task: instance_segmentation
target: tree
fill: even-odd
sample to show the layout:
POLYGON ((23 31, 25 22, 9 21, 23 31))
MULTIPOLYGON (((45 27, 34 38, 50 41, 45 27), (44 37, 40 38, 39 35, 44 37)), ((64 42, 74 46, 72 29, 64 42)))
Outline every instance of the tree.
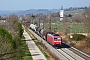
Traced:
POLYGON ((12 37, 10 33, 6 30, 2 28, 0 28, 0 60, 6 59, 5 60, 8 58, 8 60, 11 56, 12 57, 10 53, 11 53, 12 47, 12 37))
POLYGON ((0 28, 0 60, 21 60, 21 58, 24 56, 24 51, 23 52, 22 45, 24 45, 22 44, 21 39, 22 38, 22 34, 23 34, 23 29, 22 29, 22 25, 18 22, 18 16, 15 15, 10 15, 9 17, 7 17, 7 19, 6 19, 6 27, 0 28), (6 28, 7 27, 7 28, 6 28))
POLYGON ((11 15, 7 17, 6 22, 7 20, 6 24, 6 28, 13 36, 18 34, 18 30, 16 26, 15 27, 15 23, 20 19, 17 18, 19 17, 15 15, 11 15))
POLYGON ((85 17, 85 18, 84 22, 86 27, 87 27, 89 35, 90 33, 90 6, 86 11, 84 15, 85 17))
POLYGON ((73 22, 80 23, 84 22, 83 21, 83 16, 79 14, 74 14, 72 18, 73 18, 73 22))
POLYGON ((19 33, 18 33, 20 38, 22 38, 23 32, 22 26, 21 23, 17 22, 15 23, 19 31, 19 33))
POLYGON ((0 21, 2 19, 1 15, 0 17, 0 21))

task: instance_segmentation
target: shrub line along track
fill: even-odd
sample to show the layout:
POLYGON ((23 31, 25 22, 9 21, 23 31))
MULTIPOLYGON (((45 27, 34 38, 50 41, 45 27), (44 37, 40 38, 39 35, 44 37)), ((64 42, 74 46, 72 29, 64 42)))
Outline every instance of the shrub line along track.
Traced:
MULTIPOLYGON (((44 40, 39 36, 31 30, 28 28, 29 31, 40 41, 45 45, 48 50, 60 60, 90 60, 90 58, 88 57, 82 58, 82 56, 80 54, 80 56, 73 52, 74 48, 72 50, 72 46, 71 48, 66 48, 56 49, 54 48, 44 40)), ((80 53, 78 51, 75 52, 80 53)), ((82 54, 84 57, 85 55, 82 54)))

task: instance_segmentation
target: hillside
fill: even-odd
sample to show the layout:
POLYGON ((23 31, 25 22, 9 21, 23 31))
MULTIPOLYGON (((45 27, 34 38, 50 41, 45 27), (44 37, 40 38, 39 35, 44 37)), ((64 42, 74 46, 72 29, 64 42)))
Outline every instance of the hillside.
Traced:
POLYGON ((0 11, 0 15, 5 16, 12 14, 14 14, 20 16, 21 15, 32 14, 36 15, 37 14, 45 14, 54 12, 58 12, 60 10, 58 9, 31 9, 27 10, 21 10, 17 11, 19 10, 15 11, 0 11))
MULTIPOLYGON (((12 11, 8 10, 4 11, 0 11, 0 15, 2 16, 6 16, 9 15, 14 14, 19 16, 29 14, 35 14, 33 15, 40 14, 47 14, 59 12, 60 9, 30 9, 28 10, 22 10, 12 11)), ((80 10, 76 10, 64 11, 65 16, 66 15, 69 14, 73 14, 72 15, 76 13, 81 14, 82 14, 86 11, 84 10, 78 9, 80 10)))

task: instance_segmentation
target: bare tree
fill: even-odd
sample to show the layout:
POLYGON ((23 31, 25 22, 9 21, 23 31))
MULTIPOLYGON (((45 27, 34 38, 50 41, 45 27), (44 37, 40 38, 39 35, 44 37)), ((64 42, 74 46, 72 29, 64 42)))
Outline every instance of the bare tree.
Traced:
POLYGON ((15 15, 11 15, 7 17, 6 22, 7 20, 6 24, 7 28, 6 28, 12 35, 16 35, 17 33, 17 26, 16 28, 15 24, 19 19, 17 18, 19 17, 15 15))
POLYGON ((90 33, 90 6, 86 11, 84 15, 85 17, 84 23, 88 30, 89 35, 90 33))

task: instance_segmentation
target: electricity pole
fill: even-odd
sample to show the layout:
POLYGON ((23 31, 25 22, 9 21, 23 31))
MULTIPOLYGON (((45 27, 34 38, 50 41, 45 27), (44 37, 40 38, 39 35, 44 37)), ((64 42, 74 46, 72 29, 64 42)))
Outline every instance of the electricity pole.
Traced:
POLYGON ((68 16, 70 19, 70 38, 73 38, 72 33, 72 15, 70 13, 68 16))
POLYGON ((40 26, 40 18, 39 20, 39 28, 40 26))
POLYGON ((43 21, 43 30, 44 28, 44 19, 43 21))
POLYGON ((51 18, 50 20, 50 24, 49 28, 51 31, 51 18))

